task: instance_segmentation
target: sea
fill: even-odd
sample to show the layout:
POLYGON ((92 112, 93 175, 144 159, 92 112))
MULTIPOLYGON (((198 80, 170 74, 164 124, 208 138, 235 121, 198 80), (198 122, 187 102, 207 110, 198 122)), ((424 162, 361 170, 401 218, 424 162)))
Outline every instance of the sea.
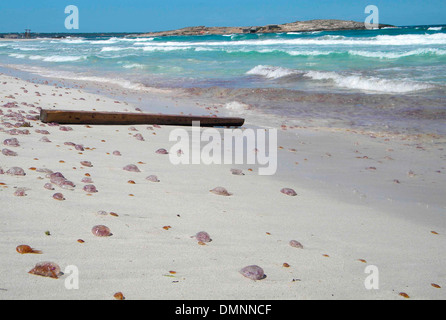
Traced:
MULTIPOLYGON (((446 25, 429 26, 408 26, 371 30, 303 32, 154 37, 137 37, 126 34, 71 34, 59 39, 57 34, 41 34, 37 39, 0 41, 0 71, 43 78, 99 83, 103 86, 117 86, 128 93, 127 98, 140 104, 142 110, 151 111, 144 97, 156 96, 158 88, 177 97, 198 99, 197 105, 219 108, 220 114, 243 115, 248 122, 271 126, 284 125, 344 128, 395 133, 446 135, 446 25)), ((176 105, 175 112, 182 112, 181 99, 176 105)))

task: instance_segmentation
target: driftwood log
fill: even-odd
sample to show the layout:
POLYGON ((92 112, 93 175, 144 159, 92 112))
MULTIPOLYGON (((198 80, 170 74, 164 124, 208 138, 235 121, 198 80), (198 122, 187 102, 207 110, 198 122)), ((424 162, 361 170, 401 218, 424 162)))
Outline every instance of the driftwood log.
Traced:
POLYGON ((231 117, 192 116, 180 115, 155 114, 141 113, 108 112, 88 111, 51 110, 46 110, 42 109, 40 113, 40 120, 45 123, 74 124, 111 125, 126 125, 149 124, 180 126, 191 126, 194 121, 199 121, 201 127, 226 126, 241 126, 245 123, 243 118, 231 117))

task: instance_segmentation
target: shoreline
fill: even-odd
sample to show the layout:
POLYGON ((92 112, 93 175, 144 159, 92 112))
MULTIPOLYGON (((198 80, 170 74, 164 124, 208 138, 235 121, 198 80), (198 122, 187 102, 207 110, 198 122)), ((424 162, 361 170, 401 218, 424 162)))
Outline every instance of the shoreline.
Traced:
MULTIPOLYGON (((1 213, 1 232, 4 238, 1 244, 1 299, 112 299, 115 292, 122 291, 127 299, 396 299, 405 299, 397 294, 404 291, 413 299, 445 299, 444 289, 432 287, 432 283, 445 287, 443 248, 446 243, 445 202, 441 191, 445 189, 445 160, 444 141, 426 137, 390 136, 330 128, 281 127, 278 131, 278 170, 275 176, 258 176, 255 165, 171 165, 165 155, 155 154, 155 150, 172 146, 167 137, 174 126, 71 126, 73 131, 65 132, 37 121, 30 121, 29 135, 11 136, 1 123, 0 140, 16 137, 21 144, 16 149, 1 145, 18 153, 16 157, 0 156, 2 170, 17 166, 25 169, 26 177, 0 175, 2 203, 6 204, 1 213), (63 278, 54 280, 27 274, 38 261, 54 261, 63 268, 72 264, 79 268, 79 290, 66 290, 63 278), (44 190, 45 175, 28 168, 45 168, 61 172, 76 184, 74 191, 56 187, 54 191, 44 190), (364 268, 369 265, 378 266, 381 278, 379 290, 367 290, 364 286, 365 277, 364 268), (250 263, 263 267, 268 278, 260 281, 248 280, 237 271, 250 263), (95 224, 106 224, 114 234, 108 238, 95 238, 89 230, 95 224), (83 190, 81 180, 88 172, 99 191, 89 196, 83 190), (21 255, 14 251, 18 244, 26 244, 43 251, 43 255, 21 255), (191 236, 202 230, 209 232, 213 241, 202 247, 191 236), (208 192, 216 186, 224 186, 234 195, 222 198, 208 192), (68 140, 89 147, 81 152, 63 144, 68 140), (285 186, 295 189, 298 195, 290 198, 278 191, 285 186), (125 172, 122 167, 131 163, 139 165, 141 173, 125 172), (62 192, 67 200, 58 202, 50 197, 55 192, 62 192), (287 243, 293 239, 301 241, 303 250, 290 247, 287 243), (228 171, 232 166, 242 169, 245 176, 235 176, 228 171), (23 198, 12 195, 17 188, 29 188, 23 198), (161 182, 155 183, 144 180, 148 174, 156 174, 161 182), (94 167, 84 167, 79 161, 90 160, 94 167), (137 141, 133 136, 140 132, 146 141, 137 141), (37 134, 36 129, 47 130, 49 135, 37 134), (101 211, 114 212, 119 216, 97 213, 101 211), (46 135, 52 143, 38 141, 46 135), (111 154, 115 149, 123 154, 119 157, 111 154)), ((103 96, 83 89, 33 83, 1 74, 0 79, 0 104, 17 102, 17 108, 3 108, 2 123, 9 111, 29 113, 39 107, 53 106, 81 110, 116 111, 135 110, 135 106, 126 100, 125 89, 112 89, 121 97, 103 96)), ((171 103, 182 106, 182 97, 176 97, 171 103)), ((199 106, 206 113, 218 114, 199 106)), ((247 128, 255 128, 248 119, 247 128)))

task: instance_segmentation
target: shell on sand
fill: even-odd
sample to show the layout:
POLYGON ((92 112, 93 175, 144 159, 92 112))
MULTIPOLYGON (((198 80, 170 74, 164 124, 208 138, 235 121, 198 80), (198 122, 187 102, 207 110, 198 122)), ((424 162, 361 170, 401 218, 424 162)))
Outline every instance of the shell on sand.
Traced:
POLYGON ((16 251, 21 254, 26 254, 30 253, 35 254, 40 254, 43 252, 39 250, 36 250, 32 248, 28 245, 20 245, 16 247, 16 251))

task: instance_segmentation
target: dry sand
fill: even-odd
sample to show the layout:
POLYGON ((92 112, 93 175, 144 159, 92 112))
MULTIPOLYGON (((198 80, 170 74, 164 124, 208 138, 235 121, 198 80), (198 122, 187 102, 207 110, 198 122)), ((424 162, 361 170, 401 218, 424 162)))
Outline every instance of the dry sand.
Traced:
POLYGON ((446 154, 444 140, 434 136, 390 136, 362 132, 321 128, 282 128, 278 134, 278 170, 274 176, 258 176, 257 165, 172 165, 167 156, 154 153, 159 148, 169 149, 175 143, 168 140, 172 127, 134 126, 138 132, 129 130, 130 126, 97 126, 71 125, 72 131, 64 132, 57 127, 30 120, 29 135, 10 135, 4 122, 17 123, 7 116, 10 110, 25 115, 39 107, 82 110, 132 111, 133 105, 77 89, 38 84, 0 75, 0 138, 1 148, 16 151, 17 157, 0 154, 0 166, 5 172, 12 167, 23 167, 27 176, 0 175, 0 264, 0 299, 113 299, 113 293, 121 291, 127 300, 142 299, 406 299, 399 293, 404 292, 412 299, 445 299, 446 231, 446 154), (33 168, 45 168, 62 173, 77 186, 72 190, 56 187, 52 192, 42 187, 50 180, 33 168), (65 273, 59 280, 33 275, 27 272, 42 260, 56 262, 65 273), (238 272, 241 268, 254 264, 262 267, 267 277, 258 281, 247 279, 238 272), (375 266, 379 272, 378 289, 367 289, 367 266, 375 266), (84 185, 81 181, 88 172, 99 192, 90 194, 82 190, 84 185), (91 232, 92 226, 107 225, 113 234, 109 237, 95 237, 91 232), (213 241, 200 246, 192 236, 201 231, 208 231, 213 241), (19 254, 15 248, 22 243, 42 251, 42 254, 19 254), (73 274, 70 265, 78 269, 79 289, 66 289, 73 274), (221 185, 234 195, 227 197, 212 194, 208 190, 221 185), (3 146, 3 140, 17 137, 20 147, 3 146), (298 194, 293 197, 279 193, 283 187, 293 188, 298 194), (142 172, 129 172, 121 169, 128 164, 136 164, 142 172), (14 196, 16 188, 26 188, 26 197, 14 196), (79 151, 64 142, 83 144, 85 151, 79 151), (303 249, 290 247, 289 240, 301 241, 303 249), (234 167, 242 169, 245 175, 232 175, 229 170, 234 167), (52 195, 57 192, 63 193, 65 201, 53 200, 52 195), (153 173, 161 182, 151 182, 144 179, 153 173), (146 141, 135 140, 135 133, 141 133, 146 141), (3 107, 8 102, 18 103, 16 108, 3 107), (84 167, 80 161, 90 161, 93 167, 84 167), (35 130, 46 130, 51 134, 43 135, 35 130), (51 142, 39 141, 45 135, 51 142), (112 155, 118 149, 122 156, 112 155))

